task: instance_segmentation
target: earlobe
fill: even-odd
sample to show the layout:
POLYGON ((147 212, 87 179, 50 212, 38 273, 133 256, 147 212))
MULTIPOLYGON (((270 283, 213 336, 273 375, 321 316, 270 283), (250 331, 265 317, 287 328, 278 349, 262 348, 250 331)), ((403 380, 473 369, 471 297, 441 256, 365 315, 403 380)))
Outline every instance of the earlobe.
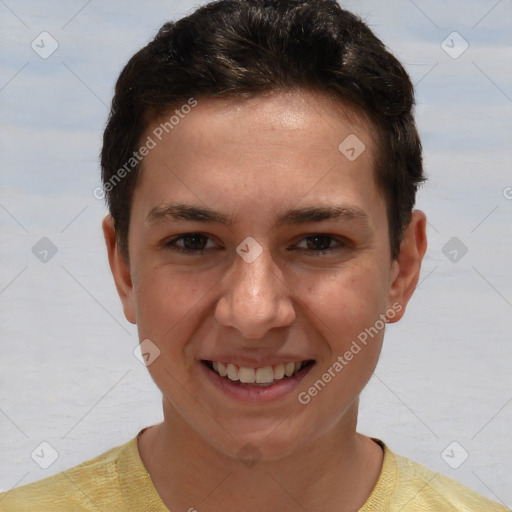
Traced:
POLYGON ((422 261, 427 248, 426 229, 426 217, 424 213, 418 210, 412 212, 411 220, 405 231, 400 248, 400 252, 397 258, 393 263, 393 267, 388 302, 389 307, 397 303, 402 306, 399 312, 394 317, 389 319, 389 323, 397 322, 404 314, 407 304, 412 296, 419 279, 422 261))
POLYGON ((119 246, 116 235, 114 221, 110 215, 107 215, 102 222, 102 226, 107 249, 110 268, 113 276, 116 288, 122 303, 125 316, 129 322, 136 324, 136 317, 132 299, 133 297, 133 287, 131 275, 130 265, 128 261, 122 253, 119 246))

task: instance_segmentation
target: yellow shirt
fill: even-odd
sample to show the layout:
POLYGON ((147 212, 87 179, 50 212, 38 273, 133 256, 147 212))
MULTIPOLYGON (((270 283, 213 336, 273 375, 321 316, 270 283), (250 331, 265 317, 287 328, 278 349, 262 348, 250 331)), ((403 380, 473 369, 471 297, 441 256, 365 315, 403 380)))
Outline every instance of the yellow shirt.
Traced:
MULTIPOLYGON (((137 436, 124 445, 116 447, 86 462, 53 476, 0 494, 0 511, 5 512, 101 512, 141 511, 146 512, 169 512, 156 491, 139 455, 137 444, 137 436)), ((377 483, 372 493, 359 512, 416 512, 421 511, 450 512, 506 512, 508 509, 481 496, 461 484, 391 452, 382 441, 375 439, 384 449, 383 467, 377 483)))

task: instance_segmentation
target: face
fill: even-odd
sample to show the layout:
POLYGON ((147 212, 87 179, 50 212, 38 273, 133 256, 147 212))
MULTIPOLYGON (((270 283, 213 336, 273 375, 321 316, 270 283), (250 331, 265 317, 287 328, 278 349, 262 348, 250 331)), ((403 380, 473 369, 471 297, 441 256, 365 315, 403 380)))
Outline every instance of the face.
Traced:
POLYGON ((417 280, 423 248, 419 226, 404 238, 411 241, 397 261, 391 261, 385 198, 376 185, 373 169, 375 148, 371 126, 336 100, 309 92, 277 93, 245 101, 203 99, 160 141, 153 135, 163 119, 155 120, 141 140, 151 136, 157 143, 144 159, 140 179, 134 193, 129 232, 129 263, 119 254, 109 217, 104 222, 110 261, 127 319, 137 325, 140 337, 155 357, 147 368, 163 394, 166 417, 179 418, 183 429, 193 431, 218 450, 234 456, 246 443, 253 443, 270 459, 300 450, 337 427, 352 425, 357 414, 357 397, 373 373, 381 348, 386 314, 391 322, 400 319, 417 280), (338 146, 348 137, 352 144, 342 152, 338 146))

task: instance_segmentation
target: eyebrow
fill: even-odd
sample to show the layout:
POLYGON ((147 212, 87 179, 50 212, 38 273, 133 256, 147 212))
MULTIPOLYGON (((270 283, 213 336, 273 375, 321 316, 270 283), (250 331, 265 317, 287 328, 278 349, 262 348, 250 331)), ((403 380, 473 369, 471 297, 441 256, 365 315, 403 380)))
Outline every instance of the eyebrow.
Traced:
MULTIPOLYGON (((360 223, 367 223, 369 219, 367 214, 360 208, 350 205, 330 205, 326 206, 311 206, 303 208, 283 210, 279 213, 274 224, 274 228, 286 225, 293 225, 340 219, 347 221, 356 221, 360 223)), ((177 222, 181 220, 198 222, 217 223, 230 227, 234 224, 234 219, 230 216, 222 212, 206 207, 202 207, 190 204, 174 202, 152 208, 145 218, 150 225, 160 221, 169 220, 177 222)))

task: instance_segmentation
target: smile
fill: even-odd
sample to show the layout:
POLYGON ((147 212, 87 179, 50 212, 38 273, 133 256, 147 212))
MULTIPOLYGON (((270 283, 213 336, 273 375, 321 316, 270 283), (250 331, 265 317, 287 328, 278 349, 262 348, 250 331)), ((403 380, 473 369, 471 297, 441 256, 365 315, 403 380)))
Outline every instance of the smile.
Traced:
POLYGON ((225 363, 218 361, 204 361, 205 364, 213 371, 222 377, 233 382, 239 382, 243 384, 255 384, 263 386, 272 386, 276 380, 286 379, 294 376, 305 367, 315 362, 309 359, 305 361, 300 361, 284 363, 280 363, 272 366, 265 366, 257 368, 244 367, 240 367, 232 363, 225 363))

